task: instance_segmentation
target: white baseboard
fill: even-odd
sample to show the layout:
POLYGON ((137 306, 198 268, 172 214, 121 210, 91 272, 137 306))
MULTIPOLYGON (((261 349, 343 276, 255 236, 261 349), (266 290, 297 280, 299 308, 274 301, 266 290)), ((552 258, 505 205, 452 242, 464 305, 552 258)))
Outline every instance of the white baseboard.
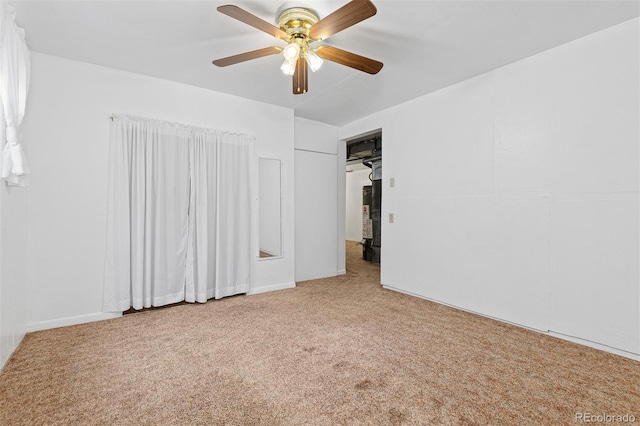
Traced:
POLYGON ((550 330, 547 334, 554 337, 597 349, 617 355, 635 360, 640 362, 640 354, 637 354, 613 347, 595 342, 572 336, 567 335, 550 330))
POLYGON ((338 270, 337 275, 345 275, 347 273, 346 269, 340 269, 342 270, 338 270))
POLYGON ((550 330, 544 330, 530 327, 517 323, 512 322, 499 318, 487 315, 446 303, 417 294, 398 289, 387 285, 383 285, 383 288, 416 297, 434 302, 443 305, 488 318, 505 323, 513 325, 533 331, 586 346, 638 361, 640 361, 640 354, 638 354, 595 342, 580 338, 566 335, 550 330))
POLYGON ((290 282, 288 283, 283 283, 271 285, 261 286, 251 288, 247 294, 248 295, 253 295, 263 293, 280 290, 293 288, 297 287, 295 282, 290 282))
POLYGON ((26 331, 30 332, 51 329, 61 327, 86 323, 122 317, 122 313, 93 313, 95 314, 90 314, 43 321, 31 322, 27 324, 26 331))
MULTIPOLYGON (((114 313, 104 313, 97 313, 56 319, 43 321, 31 322, 26 325, 26 331, 31 332, 44 330, 98 321, 121 317, 122 313, 118 312, 114 313)), ((295 288, 295 282, 291 282, 287 283, 283 283, 252 288, 246 294, 250 295, 291 288, 295 288)))
POLYGON ((338 270, 332 270, 330 271, 325 271, 312 274, 309 274, 295 277, 296 282, 308 281, 313 280, 328 278, 334 277, 340 275, 337 271, 338 270))

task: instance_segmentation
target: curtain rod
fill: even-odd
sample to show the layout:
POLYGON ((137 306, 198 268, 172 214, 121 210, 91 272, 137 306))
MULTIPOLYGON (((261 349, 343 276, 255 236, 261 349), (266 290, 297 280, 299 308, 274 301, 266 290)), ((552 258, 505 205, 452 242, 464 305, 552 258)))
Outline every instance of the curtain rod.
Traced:
POLYGON ((157 119, 143 117, 131 115, 111 113, 107 115, 107 118, 113 122, 117 119, 122 118, 128 119, 138 120, 146 122, 154 122, 158 124, 174 127, 187 128, 187 129, 204 131, 206 132, 223 133, 229 135, 244 136, 249 137, 255 140, 255 136, 249 133, 239 132, 233 132, 197 126, 175 122, 166 121, 157 119))

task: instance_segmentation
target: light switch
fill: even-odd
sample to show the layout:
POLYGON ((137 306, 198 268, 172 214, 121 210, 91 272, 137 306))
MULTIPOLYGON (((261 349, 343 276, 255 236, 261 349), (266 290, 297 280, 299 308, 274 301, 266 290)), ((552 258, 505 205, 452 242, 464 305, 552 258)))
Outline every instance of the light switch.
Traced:
POLYGON ((395 178, 393 177, 391 177, 389 181, 389 184, 390 188, 394 188, 395 186, 395 178))
POLYGON ((394 213, 389 213, 389 223, 394 223, 394 213))

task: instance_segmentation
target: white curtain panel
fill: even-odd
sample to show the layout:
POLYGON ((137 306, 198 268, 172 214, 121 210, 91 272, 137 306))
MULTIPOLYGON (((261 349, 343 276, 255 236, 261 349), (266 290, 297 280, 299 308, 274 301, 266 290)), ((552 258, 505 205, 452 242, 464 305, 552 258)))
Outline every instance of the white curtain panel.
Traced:
POLYGON ((211 298, 219 298, 248 291, 250 283, 251 257, 251 188, 253 157, 253 140, 245 135, 231 134, 202 133, 197 135, 191 146, 191 188, 187 264, 186 301, 204 302, 211 298))
POLYGON ((111 125, 107 248, 103 308, 107 312, 166 305, 184 300, 191 302, 204 302, 208 299, 248 292, 251 275, 251 186, 253 158, 253 137, 127 116, 116 116, 111 125))
POLYGON ((2 159, 1 176, 9 185, 24 186, 28 185, 27 175, 29 170, 23 150, 19 140, 19 128, 24 116, 30 75, 30 53, 26 43, 24 30, 16 26, 14 9, 3 1, 0 5, 0 95, 2 111, 0 115, 0 144, 2 148, 2 159))

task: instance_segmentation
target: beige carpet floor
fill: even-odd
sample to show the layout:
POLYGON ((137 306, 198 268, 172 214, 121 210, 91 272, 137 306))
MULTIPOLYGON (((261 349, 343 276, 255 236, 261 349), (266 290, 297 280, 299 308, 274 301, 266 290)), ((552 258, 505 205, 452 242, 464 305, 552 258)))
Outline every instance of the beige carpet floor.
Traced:
POLYGON ((359 259, 360 249, 349 243, 346 276, 299 283, 298 288, 259 295, 234 297, 199 305, 185 305, 127 315, 122 318, 28 334, 0 374, 0 425, 17 425, 431 425, 445 424, 540 425, 574 424, 576 413, 619 415, 632 414, 640 423, 640 363, 381 288, 378 268, 359 259))

